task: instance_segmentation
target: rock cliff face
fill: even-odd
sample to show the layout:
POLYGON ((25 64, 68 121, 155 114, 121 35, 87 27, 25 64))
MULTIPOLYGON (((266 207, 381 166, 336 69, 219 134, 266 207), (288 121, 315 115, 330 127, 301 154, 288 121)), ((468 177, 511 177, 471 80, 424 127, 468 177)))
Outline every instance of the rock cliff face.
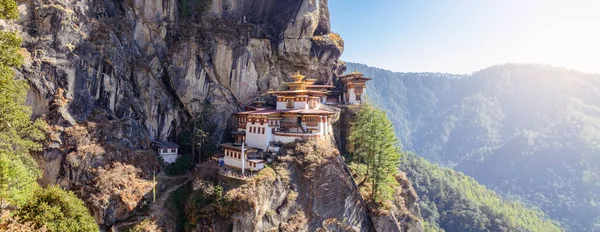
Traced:
MULTIPOLYGON (((193 115, 204 114, 207 124, 218 125, 211 135, 214 141, 220 141, 230 128, 229 117, 243 106, 272 89, 276 89, 296 71, 329 84, 343 68, 338 59, 343 49, 343 40, 330 30, 328 0, 18 0, 21 18, 16 25, 0 25, 19 31, 23 39, 24 66, 17 75, 29 81, 31 86, 27 101, 33 108, 34 117, 45 117, 49 123, 47 144, 38 159, 45 176, 39 181, 45 185, 56 183, 76 191, 85 199, 97 222, 106 228, 129 217, 150 189, 151 172, 160 170, 158 160, 148 152, 150 139, 174 140, 193 115), (123 181, 118 177, 120 173, 128 176, 123 181), (128 191, 109 191, 114 188, 128 191), (134 183, 140 184, 133 190, 134 183)), ((257 186, 258 199, 252 210, 235 214, 236 223, 222 222, 218 230, 253 228, 260 230, 276 227, 286 231, 298 224, 302 230, 324 229, 332 231, 372 229, 373 224, 343 169, 343 163, 336 157, 319 169, 319 175, 307 176, 293 167, 286 168, 291 174, 291 182, 284 184, 279 179, 267 185, 257 186), (291 192, 301 193, 294 204, 286 204, 291 192)))
MULTIPOLYGON (((204 231, 208 228, 214 231, 371 231, 373 227, 368 210, 354 186, 350 176, 346 174, 343 161, 334 147, 328 140, 313 140, 306 142, 298 143, 288 148, 287 156, 281 157, 277 163, 260 171, 256 177, 246 182, 236 181, 228 177, 222 176, 207 178, 198 178, 195 190, 203 194, 191 194, 186 203, 186 217, 197 222, 194 226, 197 231, 204 231), (224 187, 223 199, 216 201, 208 201, 206 196, 212 187, 212 182, 224 187), (219 208, 229 208, 229 213, 223 214, 221 210, 210 210, 219 208), (195 206, 195 202, 210 202, 195 206), (198 216, 199 212, 205 214, 198 216)), ((158 224, 173 224, 166 222, 161 222, 158 224)))
MULTIPOLYGON (((237 0, 106 0, 23 0, 18 2, 22 17, 19 25, 24 41, 26 64, 22 72, 32 87, 29 99, 36 115, 48 114, 50 102, 59 89, 64 89, 66 97, 73 100, 68 104, 68 111, 76 121, 86 121, 95 108, 105 109, 114 119, 132 118, 146 129, 150 138, 166 139, 177 134, 179 126, 193 113, 210 109, 211 122, 218 123, 226 122, 232 112, 272 88, 276 88, 294 72, 299 71, 306 75, 326 82, 334 75, 333 71, 343 48, 343 42, 320 38, 330 38, 329 17, 326 0, 261 0, 257 1, 237 0)), ((218 131, 214 137, 220 137, 224 131, 218 131)), ((141 145, 133 142, 132 147, 141 145)))
MULTIPOLYGON (((51 126, 49 130, 50 140, 39 160, 44 173, 42 184, 60 183, 64 187, 74 189, 92 184, 99 175, 93 170, 119 163, 136 165, 146 178, 155 170, 155 160, 144 161, 136 150, 148 149, 150 139, 174 140, 192 115, 203 113, 208 124, 219 125, 212 135, 214 141, 220 141, 228 127, 230 114, 272 88, 276 88, 294 72, 299 71, 308 76, 327 82, 334 75, 332 67, 338 66, 338 58, 342 51, 342 40, 320 39, 330 34, 327 1, 305 0, 262 0, 258 1, 218 0, 17 0, 21 18, 16 25, 1 25, 19 31, 23 39, 24 66, 19 76, 28 80, 31 86, 27 103, 33 107, 34 117, 45 116, 51 126), (90 152, 89 147, 99 148, 90 152)), ((102 224, 124 218, 127 214, 115 215, 114 212, 126 212, 127 210, 94 211, 97 221, 102 224)), ((104 205, 121 205, 111 197, 104 205)), ((84 188, 82 195, 88 194, 84 188)))

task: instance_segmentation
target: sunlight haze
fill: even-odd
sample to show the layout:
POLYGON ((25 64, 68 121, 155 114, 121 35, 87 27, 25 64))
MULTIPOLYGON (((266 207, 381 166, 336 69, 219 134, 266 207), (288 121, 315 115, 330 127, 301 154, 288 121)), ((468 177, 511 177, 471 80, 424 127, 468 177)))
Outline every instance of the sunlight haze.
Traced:
POLYGON ((406 1, 388 0, 368 1, 330 0, 330 6, 332 30, 340 34, 345 42, 345 49, 341 59, 396 71, 409 72, 431 72, 470 73, 499 63, 540 63, 569 68, 585 72, 600 73, 600 1, 585 0, 573 1, 519 1, 515 0, 501 1, 461 1, 455 0, 441 1, 406 1))

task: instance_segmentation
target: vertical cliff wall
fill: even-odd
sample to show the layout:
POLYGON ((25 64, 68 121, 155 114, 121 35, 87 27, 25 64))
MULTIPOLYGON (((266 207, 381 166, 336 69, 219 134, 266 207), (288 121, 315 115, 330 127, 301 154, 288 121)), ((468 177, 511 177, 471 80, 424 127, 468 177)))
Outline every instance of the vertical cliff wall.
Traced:
MULTIPOLYGON (((24 65, 17 75, 27 80, 31 87, 26 102, 33 107, 34 117, 45 117, 51 126, 47 130, 49 139, 38 160, 45 176, 39 181, 44 185, 59 183, 63 187, 78 191, 79 196, 97 196, 85 200, 99 223, 106 225, 125 219, 136 203, 102 189, 122 186, 107 175, 116 167, 127 174, 131 181, 140 183, 149 179, 153 171, 158 171, 158 160, 150 153, 138 152, 148 148, 151 139, 174 140, 192 115, 204 112, 206 123, 217 128, 211 135, 215 141, 220 141, 228 127, 230 115, 268 90, 277 88, 293 73, 300 71, 305 75, 326 82, 334 76, 344 42, 330 35, 327 1, 307 0, 76 0, 17 0, 21 19, 15 24, 4 24, 0 26, 18 31, 23 38, 24 65)), ((139 187, 131 197, 138 199, 149 190, 139 187)))
MULTIPOLYGON (((22 52, 26 62, 17 75, 31 83, 27 103, 32 106, 34 117, 45 117, 51 126, 47 130, 49 138, 38 159, 45 176, 39 181, 44 185, 57 183, 76 192, 83 197, 99 224, 107 228, 115 223, 129 218, 134 208, 143 204, 143 198, 151 189, 151 173, 159 170, 159 160, 147 150, 151 139, 174 140, 194 114, 203 113, 208 123, 218 129, 210 135, 219 142, 227 131, 231 114, 269 90, 276 89, 296 71, 325 83, 331 83, 343 68, 338 59, 344 49, 340 36, 331 32, 327 0, 17 0, 21 18, 16 25, 0 25, 18 31, 24 39, 22 52)), ((263 198, 256 204, 264 209, 281 206, 281 199, 288 198, 291 191, 296 191, 300 208, 308 213, 306 222, 294 216, 297 208, 280 208, 276 215, 262 209, 235 215, 243 227, 246 223, 259 229, 270 228, 285 219, 284 225, 291 226, 297 219, 302 229, 326 228, 333 231, 352 229, 369 230, 372 226, 366 211, 343 168, 343 162, 330 157, 329 163, 319 169, 323 172, 310 178, 292 168, 292 185, 273 190, 268 185, 260 191, 263 198)))
MULTIPOLYGON (((166 139, 176 134, 180 125, 195 111, 209 110, 211 123, 221 124, 242 105, 263 94, 269 89, 276 88, 294 72, 299 71, 308 76, 325 81, 332 77, 343 47, 331 45, 339 41, 324 40, 314 41, 313 37, 331 34, 326 0, 261 0, 257 1, 239 0, 30 0, 18 1, 21 14, 19 29, 24 39, 25 66, 21 72, 32 85, 29 100, 36 115, 48 114, 50 102, 58 89, 65 89, 65 97, 72 100, 66 108, 77 122, 87 121, 91 113, 98 108, 105 110, 116 119, 131 118, 146 129, 150 138, 166 139)), ((218 131, 215 136, 220 137, 224 131, 218 131)))

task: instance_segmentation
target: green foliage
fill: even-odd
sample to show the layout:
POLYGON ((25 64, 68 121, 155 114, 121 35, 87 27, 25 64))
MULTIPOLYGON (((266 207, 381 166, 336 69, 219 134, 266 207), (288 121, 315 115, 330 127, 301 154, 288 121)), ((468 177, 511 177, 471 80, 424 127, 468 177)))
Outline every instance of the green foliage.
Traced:
POLYGON ((202 106, 203 110, 200 112, 195 112, 192 120, 188 121, 184 127, 184 129, 177 138, 178 143, 181 146, 179 150, 184 154, 190 154, 192 157, 192 162, 196 162, 203 160, 207 160, 212 153, 217 149, 216 143, 210 136, 220 125, 216 125, 204 119, 210 117, 210 105, 205 102, 202 106))
MULTIPOLYGON (((99 231, 98 227, 81 200, 72 193, 53 186, 46 189, 40 188, 35 181, 40 173, 35 162, 28 152, 41 149, 40 141, 45 137, 43 129, 46 125, 40 118, 34 122, 30 121, 31 109, 24 105, 28 86, 26 82, 14 79, 14 69, 21 65, 22 57, 19 52, 21 40, 14 32, 0 31, 0 200, 5 201, 13 205, 13 209, 17 209, 15 216, 24 225, 30 225, 40 229, 45 228, 50 231, 99 231)), ((0 0, 0 19, 17 19, 16 3, 12 0, 0 0)))
POLYGON ((394 191, 393 187, 399 185, 393 176, 397 173, 398 162, 400 155, 400 151, 398 142, 395 136, 392 123, 387 118, 385 113, 372 105, 365 102, 361 107, 353 124, 349 140, 353 142, 356 149, 353 153, 353 161, 365 166, 365 173, 356 173, 370 183, 371 193, 372 200, 380 204, 392 199, 392 195, 394 191))
POLYGON ((166 167, 165 172, 169 175, 173 175, 173 176, 185 174, 186 173, 194 167, 194 163, 193 158, 191 155, 184 154, 177 157, 176 161, 174 163, 170 164, 166 167))
POLYGON ((508 64, 495 66, 467 75, 457 75, 438 73, 397 73, 356 64, 348 63, 348 71, 357 70, 372 78, 367 89, 367 96, 386 111, 405 149, 417 153, 430 161, 451 167, 473 177, 479 182, 503 195, 538 207, 567 229, 573 231, 600 231, 600 154, 600 94, 597 90, 600 85, 600 75, 581 73, 571 70, 541 65, 525 64, 508 64))
POLYGON ((21 205, 27 201, 32 195, 32 191, 37 185, 36 180, 37 174, 34 170, 29 168, 23 163, 21 159, 15 159, 14 154, 5 152, 0 150, 0 199, 6 199, 11 203, 17 205, 21 205))
POLYGON ((77 231, 98 231, 99 229, 93 218, 90 215, 82 200, 78 198, 71 192, 63 190, 55 186, 44 189, 40 188, 35 191, 31 200, 21 207, 16 214, 22 221, 31 222, 39 228, 45 226, 50 231, 58 231, 62 232, 77 231))
POLYGON ((201 17, 203 13, 207 11, 210 7, 212 3, 212 0, 178 0, 178 4, 179 6, 178 8, 181 15, 185 17, 201 17))
MULTIPOLYGON (((0 31, 0 66, 5 67, 17 67, 21 65, 23 57, 19 52, 20 47, 22 42, 21 38, 14 32, 4 31, 0 31)), ((2 70, 3 72, 9 70, 2 70)), ((12 74, 12 71, 8 72, 12 74)))
POLYGON ((161 231, 154 220, 144 219, 144 220, 135 226, 129 231, 132 232, 156 232, 161 231))
MULTIPOLYGON (((44 138, 43 128, 45 124, 40 120, 30 122, 31 109, 24 105, 28 84, 24 81, 15 80, 13 68, 17 68, 21 65, 22 57, 19 52, 21 40, 14 32, 0 31, 0 38, 0 199, 5 200, 13 204, 20 205, 30 196, 39 172, 36 168, 36 163, 29 154, 29 150, 38 150, 42 147, 37 143, 44 138)), ((0 3, 0 18, 7 19, 16 19, 18 15, 15 1, 3 0, 0 3)))
POLYGON ((416 190, 421 199, 420 207, 422 216, 427 223, 428 230, 440 230, 434 225, 438 225, 446 231, 562 231, 558 224, 546 218, 540 210, 533 210, 520 203, 501 199, 496 193, 479 184, 472 178, 448 168, 444 168, 430 163, 414 154, 407 154, 403 160, 401 168, 413 182, 416 190))
POLYGON ((169 197, 169 202, 168 207, 170 212, 172 212, 175 216, 176 226, 175 231, 184 231, 185 225, 186 225, 186 221, 185 208, 187 199, 192 191, 192 187, 190 183, 184 185, 171 193, 169 197))
POLYGON ((12 0, 0 0, 0 19, 10 19, 14 20, 18 19, 18 13, 16 1, 12 0))

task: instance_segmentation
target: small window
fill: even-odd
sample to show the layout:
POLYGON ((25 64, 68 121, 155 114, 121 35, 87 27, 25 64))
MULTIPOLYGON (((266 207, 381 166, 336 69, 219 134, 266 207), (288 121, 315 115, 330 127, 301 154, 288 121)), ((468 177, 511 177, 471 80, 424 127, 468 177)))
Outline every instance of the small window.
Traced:
POLYGON ((312 98, 309 102, 309 105, 310 109, 313 109, 317 107, 317 100, 313 99, 312 98))
POLYGON ((265 134, 265 128, 261 128, 261 134, 265 134))
POLYGON ((309 117, 311 118, 306 118, 306 125, 309 126, 317 126, 318 124, 318 122, 319 118, 313 117, 309 117))
POLYGON ((356 94, 356 99, 357 101, 361 101, 361 94, 356 94))
POLYGON ((288 108, 294 108, 294 99, 287 99, 286 106, 288 108))

